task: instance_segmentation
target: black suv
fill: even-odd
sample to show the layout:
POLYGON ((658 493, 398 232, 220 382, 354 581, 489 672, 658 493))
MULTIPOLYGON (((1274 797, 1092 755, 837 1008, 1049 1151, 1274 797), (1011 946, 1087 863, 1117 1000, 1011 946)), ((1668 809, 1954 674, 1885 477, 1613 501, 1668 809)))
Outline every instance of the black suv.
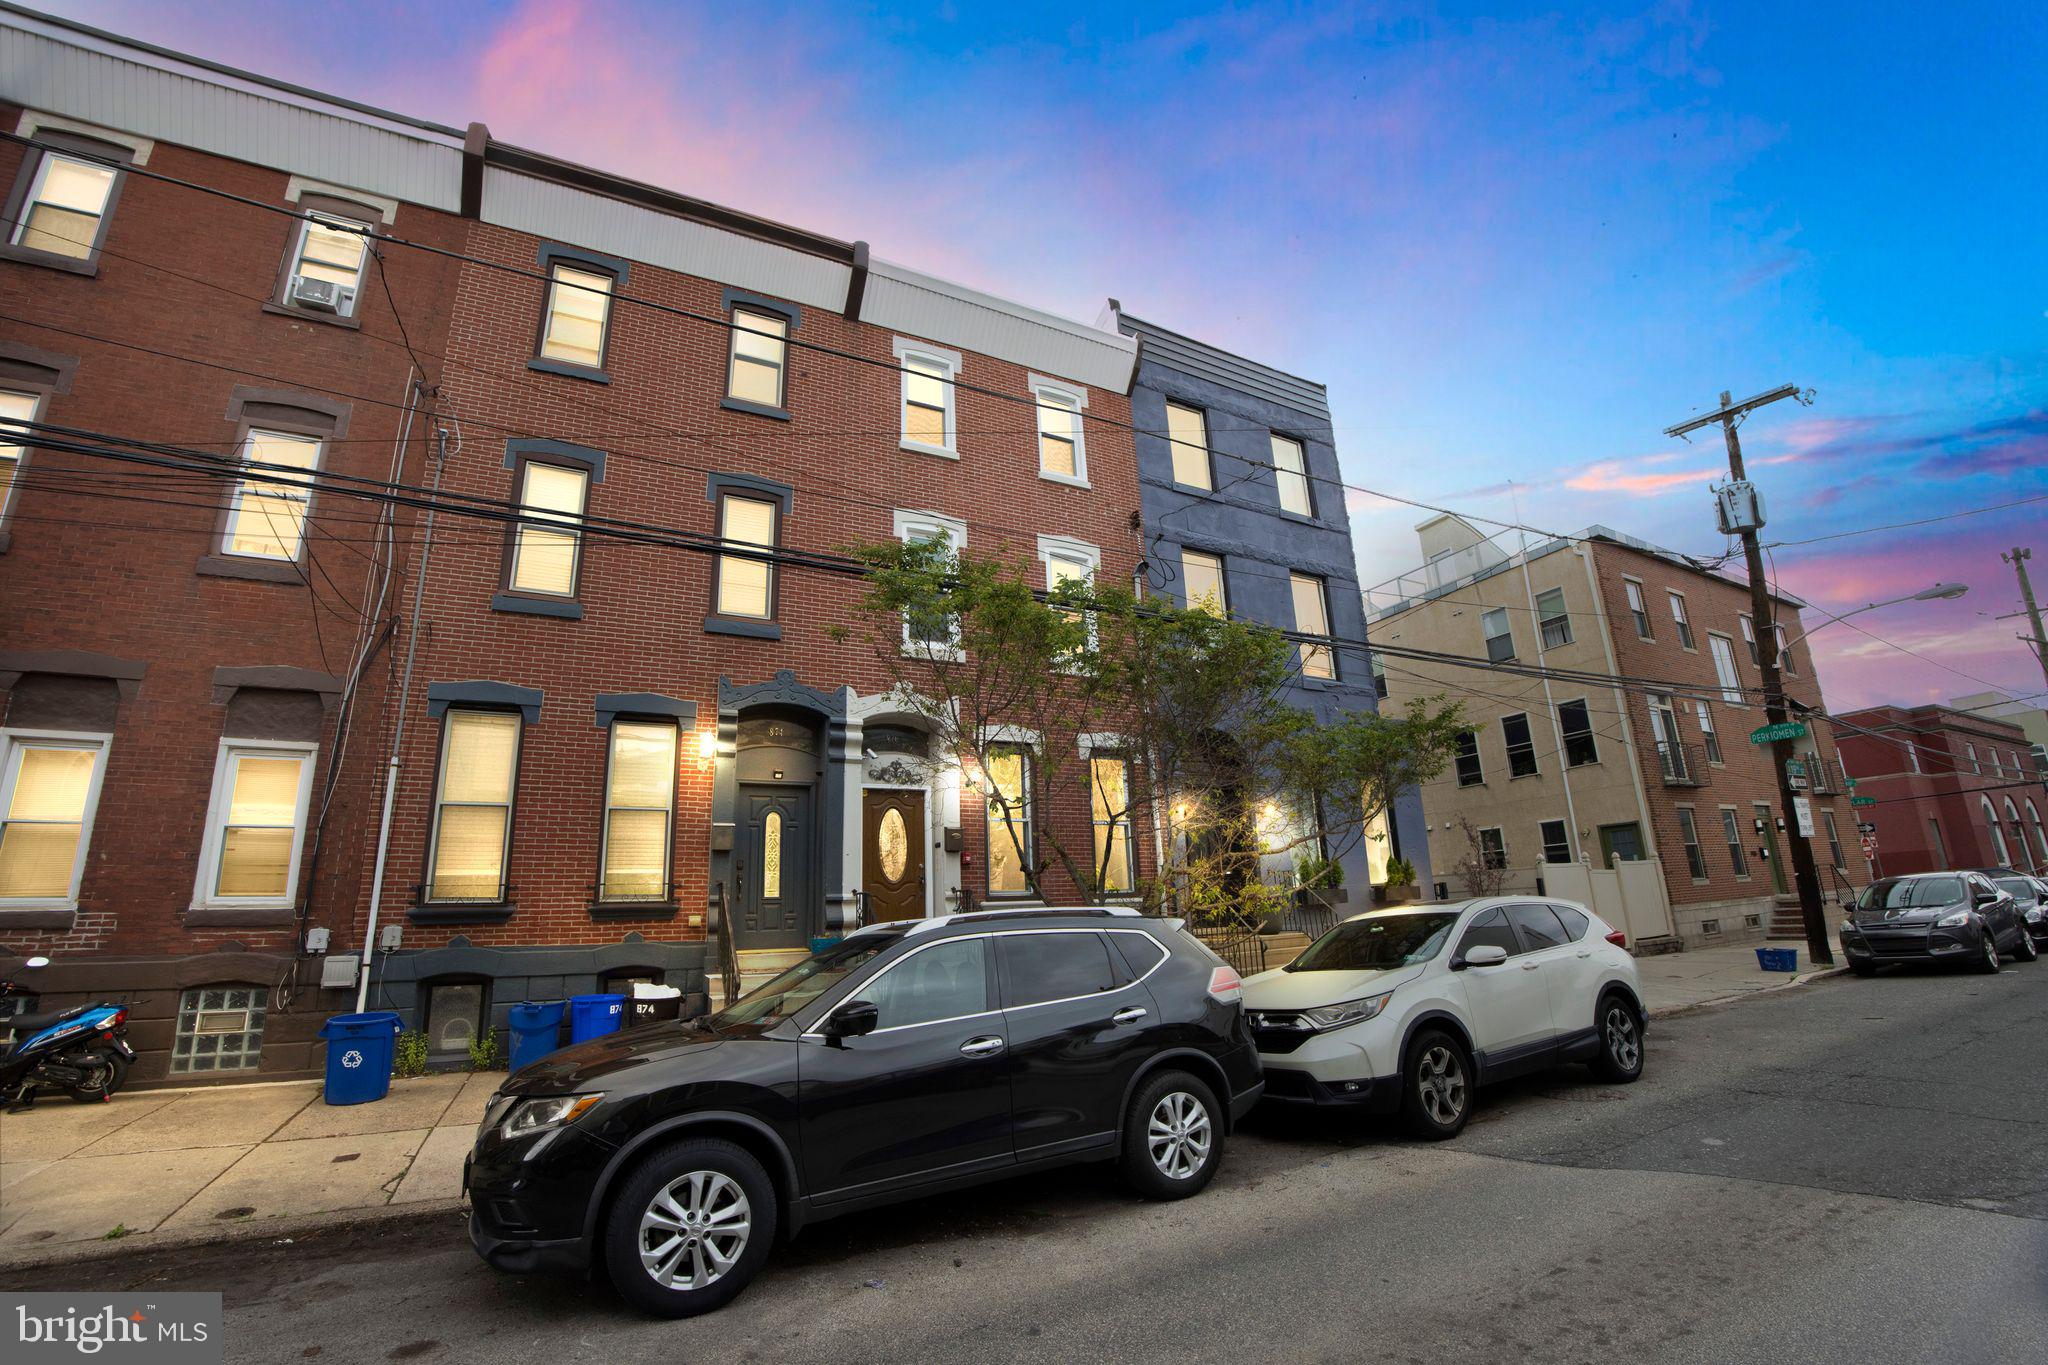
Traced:
POLYGON ((754 1277, 775 1242, 814 1220, 1054 1165, 1114 1159, 1140 1194, 1170 1200, 1198 1193, 1215 1173, 1230 1126, 1257 1101, 1264 1082, 1241 1007, 1238 975, 1178 924, 1117 909, 977 912, 867 927, 816 953, 721 1011, 698 1021, 649 1025, 562 1050, 519 1071, 491 1101, 465 1169, 473 1245, 490 1264, 509 1271, 605 1269, 626 1299, 654 1314, 682 1317, 722 1306, 754 1277))

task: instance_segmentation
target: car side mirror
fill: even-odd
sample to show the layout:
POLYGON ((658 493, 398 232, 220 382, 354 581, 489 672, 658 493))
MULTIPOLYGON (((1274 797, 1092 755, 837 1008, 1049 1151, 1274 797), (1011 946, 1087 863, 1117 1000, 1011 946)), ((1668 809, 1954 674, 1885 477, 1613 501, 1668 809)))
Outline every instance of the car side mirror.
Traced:
POLYGON ((1500 965, 1507 961, 1508 955, 1504 948, 1493 944, 1482 944, 1469 949, 1453 966, 1458 969, 1469 967, 1487 967, 1500 965))
POLYGON ((828 1042, 837 1045, 845 1039, 871 1033, 877 1026, 879 1019, 878 1009, 873 1003, 862 1000, 854 1000, 841 1005, 830 1014, 820 1027, 820 1033, 828 1042))

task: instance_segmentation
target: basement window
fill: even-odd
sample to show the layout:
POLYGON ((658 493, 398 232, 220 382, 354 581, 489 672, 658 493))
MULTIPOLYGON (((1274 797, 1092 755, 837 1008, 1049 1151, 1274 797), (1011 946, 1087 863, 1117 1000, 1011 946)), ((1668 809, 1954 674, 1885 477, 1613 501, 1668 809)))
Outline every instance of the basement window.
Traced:
POLYGON ((258 1067, 268 1004, 269 988, 244 984, 222 984, 185 990, 181 995, 170 1070, 174 1074, 252 1070, 258 1067))

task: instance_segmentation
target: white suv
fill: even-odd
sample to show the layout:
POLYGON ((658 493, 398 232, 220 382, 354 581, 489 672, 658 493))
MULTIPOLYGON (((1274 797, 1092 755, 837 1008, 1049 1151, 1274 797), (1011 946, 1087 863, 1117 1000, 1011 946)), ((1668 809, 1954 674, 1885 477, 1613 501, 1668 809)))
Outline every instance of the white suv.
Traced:
POLYGON ((1642 1075, 1646 1019, 1634 960, 1625 950, 1625 938, 1580 905, 1547 898, 1511 894, 1458 903, 1380 910, 1349 918, 1317 939, 1289 966, 1250 977, 1244 984, 1244 1001, 1265 1069, 1267 1100, 1351 1107, 1378 1113, 1399 1112, 1418 1136, 1440 1140, 1458 1134, 1469 1117, 1475 1087, 1560 1063, 1588 1061, 1602 1078, 1626 1084, 1642 1075))

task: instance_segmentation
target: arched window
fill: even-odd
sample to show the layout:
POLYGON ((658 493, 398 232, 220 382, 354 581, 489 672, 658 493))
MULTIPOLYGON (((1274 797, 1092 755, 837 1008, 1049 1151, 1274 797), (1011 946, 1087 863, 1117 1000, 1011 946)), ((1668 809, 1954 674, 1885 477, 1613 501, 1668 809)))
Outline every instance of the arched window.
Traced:
POLYGON ((488 1030, 489 983, 482 977, 445 977, 422 983, 420 997, 422 1007, 421 1030, 427 1036, 430 1055, 435 1057, 462 1056, 468 1054, 472 1044, 488 1030))
POLYGON ((1988 798, 1980 798, 1982 812, 1990 837, 1994 864, 2001 866, 2009 865, 2009 855, 2002 827, 1995 809, 1988 798))
POLYGON ((2026 803, 2027 811, 2033 834, 2038 870, 2048 871, 2048 829, 2044 829, 2043 819, 2033 799, 2028 799, 2026 803))
POLYGON ((2017 854, 2012 865, 2017 868, 2024 864, 2030 871, 2033 866, 2033 856, 2027 836, 2027 829, 2012 798, 2006 797, 2004 803, 2007 824, 2011 832, 2012 842, 2017 854))

